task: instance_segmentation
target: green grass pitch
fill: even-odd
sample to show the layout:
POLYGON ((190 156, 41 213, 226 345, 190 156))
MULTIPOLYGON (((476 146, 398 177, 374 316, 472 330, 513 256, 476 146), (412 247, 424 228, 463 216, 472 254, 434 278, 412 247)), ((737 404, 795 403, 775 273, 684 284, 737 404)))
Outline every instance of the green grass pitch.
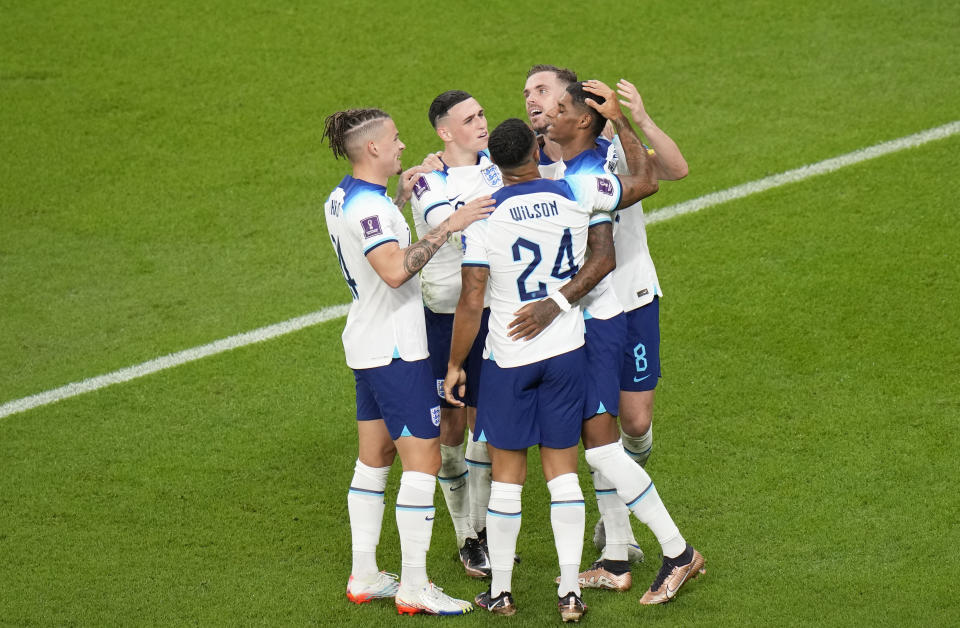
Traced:
MULTIPOLYGON (((648 211, 960 119, 960 11, 954 2, 723 2, 404 4, 369 2, 190 3, 0 2, 0 404, 349 300, 322 224, 321 201, 347 170, 320 142, 323 117, 346 106, 380 106, 395 116, 411 165, 439 146, 425 115, 430 100, 443 89, 467 89, 485 105, 492 124, 523 113, 521 91, 528 66, 551 62, 612 83, 622 76, 637 84, 654 119, 679 143, 691 167, 687 180, 663 184, 648 211)), ((644 527, 634 526, 649 559, 634 569, 634 590, 625 594, 586 592, 587 624, 663 626, 810 625, 952 625, 960 619, 958 422, 960 415, 960 230, 957 226, 960 138, 953 137, 654 225, 648 235, 666 296, 662 303, 664 377, 657 397, 655 450, 648 468, 681 530, 707 556, 708 572, 668 605, 645 609, 636 601, 660 564, 654 539, 644 527)), ((515 618, 398 618, 389 602, 354 607, 342 595, 350 567, 346 493, 355 454, 352 377, 343 360, 339 320, 0 420, 0 626, 295 625, 556 624, 553 545, 545 489, 532 452, 514 587, 521 611, 515 618)), ((454 534, 438 491, 438 515, 428 562, 430 575, 453 595, 471 598, 484 586, 465 577, 455 557, 454 534)), ((392 505, 400 473, 393 470, 378 561, 383 569, 400 570, 392 505)), ((588 528, 597 515, 588 495, 588 528)))

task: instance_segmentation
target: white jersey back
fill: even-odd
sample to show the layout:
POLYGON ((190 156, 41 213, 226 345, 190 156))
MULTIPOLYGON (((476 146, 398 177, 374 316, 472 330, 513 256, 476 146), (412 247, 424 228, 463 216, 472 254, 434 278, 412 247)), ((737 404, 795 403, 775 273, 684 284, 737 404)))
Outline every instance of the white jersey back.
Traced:
POLYGON ((495 360, 499 367, 515 367, 540 361, 575 349, 583 345, 584 326, 580 308, 576 305, 568 312, 562 313, 538 336, 528 341, 514 341, 507 336, 507 325, 515 318, 514 313, 527 302, 544 298, 557 292, 582 266, 590 217, 597 210, 611 212, 619 203, 622 191, 619 179, 612 175, 599 176, 577 176, 559 181, 540 179, 508 186, 493 194, 496 208, 487 219, 474 223, 464 231, 465 250, 462 265, 489 267, 488 291, 491 312, 484 356, 495 360))
MULTIPOLYGON (((611 314, 610 295, 615 295, 623 310, 629 311, 650 303, 655 296, 663 296, 653 261, 648 248, 642 204, 638 202, 632 206, 617 211, 614 216, 614 238, 617 262, 616 269, 599 283, 581 302, 589 314, 598 318, 608 318, 616 313, 611 314)), ((547 162, 540 165, 541 175, 559 178, 571 174, 630 173, 623 158, 623 148, 617 135, 612 143, 604 138, 597 139, 595 148, 584 152, 570 161, 547 162)))
POLYGON ((410 230, 403 216, 387 195, 385 187, 346 176, 330 195, 324 206, 327 227, 342 273, 353 298, 342 337, 347 365, 357 370, 387 365, 394 357, 410 361, 428 358, 424 315, 418 278, 414 276, 398 288, 392 288, 382 280, 367 260, 366 255, 378 247, 395 241, 403 249, 411 244, 410 230))
MULTIPOLYGON (((603 138, 598 138, 594 148, 582 152, 571 160, 563 160, 540 167, 541 173, 548 171, 558 178, 574 175, 600 175, 612 173, 617 157, 613 145, 603 138)), ((591 291, 580 300, 585 318, 609 319, 621 313, 623 309, 614 291, 612 273, 603 277, 591 291)), ((605 222, 610 223, 612 219, 609 213, 597 213, 591 219, 591 226, 605 222)))
MULTIPOLYGON (((415 181, 411 202, 415 228, 420 239, 464 204, 479 197, 491 194, 502 187, 502 179, 499 169, 491 162, 487 151, 481 151, 477 157, 477 164, 469 166, 449 167, 422 175, 415 181)), ((421 271, 421 284, 424 304, 434 313, 454 313, 458 301, 461 287, 460 264, 462 257, 462 240, 460 231, 449 235, 447 244, 441 247, 421 271)))

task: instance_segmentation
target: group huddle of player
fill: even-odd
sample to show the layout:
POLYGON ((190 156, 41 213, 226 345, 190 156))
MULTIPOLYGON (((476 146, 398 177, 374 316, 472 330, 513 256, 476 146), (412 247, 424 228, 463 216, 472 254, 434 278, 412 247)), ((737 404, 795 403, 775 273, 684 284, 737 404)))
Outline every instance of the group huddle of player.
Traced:
POLYGON ((438 479, 454 526, 461 560, 468 575, 491 580, 473 602, 493 614, 512 615, 518 610, 511 588, 528 448, 537 445, 551 501, 550 515, 559 563, 558 606, 563 621, 578 621, 586 611, 581 588, 627 590, 632 586, 630 562, 643 556, 632 534, 630 512, 650 528, 662 547, 663 565, 639 602, 652 605, 669 601, 683 584, 704 572, 705 558, 684 540, 643 467, 652 447, 653 394, 659 378, 659 281, 648 249, 640 200, 658 191, 658 181, 686 177, 687 165, 675 143, 652 122, 634 85, 621 79, 615 91, 598 80, 579 81, 573 71, 553 66, 533 66, 522 90, 529 122, 508 118, 489 133, 484 109, 467 91, 442 92, 427 113, 444 149, 404 172, 400 160, 404 147, 392 118, 379 109, 351 109, 327 117, 324 133, 336 157, 348 157, 352 168, 323 205, 331 242, 353 300, 342 336, 346 361, 355 374, 359 453, 348 495, 353 561, 346 596, 355 603, 392 597, 400 614, 460 615, 473 609, 471 602, 450 597, 428 579, 425 562, 433 527, 435 486, 438 479), (388 472, 398 452, 404 467, 395 503, 402 562, 400 576, 379 570, 376 559, 388 472), (577 474, 578 445, 582 440, 601 516, 593 538, 602 555, 581 573, 585 517, 584 500, 577 474), (409 199, 419 240, 413 243, 402 210, 409 199), (386 196, 388 178, 401 174, 396 200, 386 196), (624 104, 647 141, 644 145, 620 107, 624 104))

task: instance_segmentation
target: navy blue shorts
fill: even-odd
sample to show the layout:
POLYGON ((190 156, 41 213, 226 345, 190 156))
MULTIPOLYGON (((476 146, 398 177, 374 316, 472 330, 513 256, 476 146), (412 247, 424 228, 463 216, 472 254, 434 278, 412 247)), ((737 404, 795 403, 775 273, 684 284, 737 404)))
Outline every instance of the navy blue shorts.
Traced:
POLYGON ((438 437, 440 433, 440 407, 436 398, 429 363, 426 359, 409 362, 394 358, 391 363, 385 366, 366 369, 355 369, 357 421, 383 419, 392 439, 409 436, 426 439, 438 437))
MULTIPOLYGON (((429 308, 424 307, 427 334, 429 357, 432 373, 436 383, 436 391, 441 401, 441 407, 452 407, 444 398, 443 383, 447 373, 454 315, 442 313, 434 313, 429 308)), ((483 350, 488 329, 489 309, 484 308, 480 328, 463 368, 467 374, 466 395, 462 400, 469 406, 476 407, 483 350)))
POLYGON ((586 385, 583 373, 586 366, 585 350, 581 348, 532 364, 502 369, 492 360, 484 360, 481 372, 481 398, 478 406, 475 439, 488 442, 497 449, 518 450, 537 445, 560 449, 576 446, 579 441, 584 414, 584 400, 586 385))
POLYGON ((616 417, 619 413, 620 377, 621 357, 623 353, 627 330, 627 317, 623 312, 607 320, 591 318, 585 320, 585 345, 587 365, 587 392, 585 406, 585 416, 589 418, 606 411, 616 417))
POLYGON ((655 298, 651 303, 626 313, 627 321, 627 333, 623 351, 620 373, 620 389, 624 391, 645 391, 654 390, 661 375, 660 350, 659 298, 655 298))

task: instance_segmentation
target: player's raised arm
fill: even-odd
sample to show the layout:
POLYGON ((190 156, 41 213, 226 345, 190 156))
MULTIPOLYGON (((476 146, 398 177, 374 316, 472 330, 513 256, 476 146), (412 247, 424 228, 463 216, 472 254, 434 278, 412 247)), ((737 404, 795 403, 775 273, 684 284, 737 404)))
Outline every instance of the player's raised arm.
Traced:
POLYGON ((658 185, 653 166, 653 160, 649 155, 621 109, 614 91, 602 82, 595 80, 588 80, 583 83, 585 91, 604 97, 604 101, 601 105, 589 98, 585 102, 610 121, 620 138, 628 168, 631 174, 621 176, 622 196, 618 209, 628 207, 658 191, 658 185))
POLYGON ((686 161, 674 140, 658 127, 647 112, 637 88, 630 82, 622 78, 617 84, 617 92, 621 98, 620 103, 627 107, 631 114, 632 119, 646 139, 653 152, 652 156, 655 174, 659 180, 680 180, 688 175, 688 166, 686 161))
POLYGON ((399 287, 424 267, 452 233, 462 230, 477 220, 487 217, 494 202, 490 196, 484 196, 469 202, 416 242, 402 249, 395 243, 386 244, 371 251, 367 256, 370 264, 380 277, 390 286, 394 288, 399 287))

